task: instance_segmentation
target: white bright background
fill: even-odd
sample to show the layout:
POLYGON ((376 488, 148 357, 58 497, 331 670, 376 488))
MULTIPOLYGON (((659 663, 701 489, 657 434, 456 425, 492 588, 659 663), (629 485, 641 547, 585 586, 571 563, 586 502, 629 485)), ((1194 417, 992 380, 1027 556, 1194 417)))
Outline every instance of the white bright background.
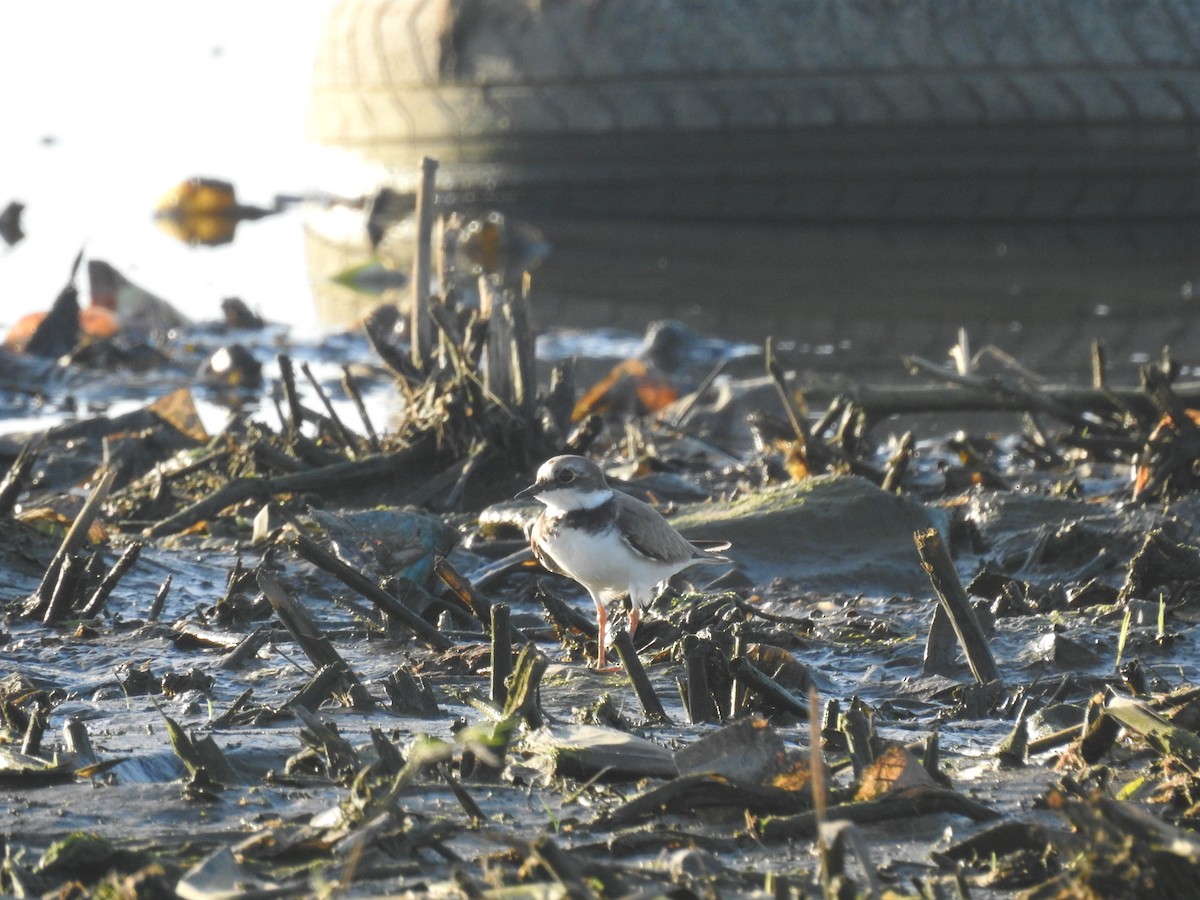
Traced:
POLYGON ((297 216, 276 217, 240 225, 235 243, 221 248, 188 248, 157 230, 151 219, 155 200, 178 182, 196 175, 233 181, 241 201, 268 206, 275 195, 319 189, 352 193, 364 189, 366 173, 335 151, 305 145, 304 132, 312 65, 318 36, 335 0, 206 0, 202 4, 143 0, 52 0, 0 4, 0 32, 6 36, 0 58, 0 209, 12 199, 25 203, 25 240, 11 249, 0 243, 0 326, 26 312, 47 307, 64 283, 71 260, 84 243, 89 256, 107 259, 141 285, 167 298, 195 319, 216 318, 222 297, 238 296, 267 316, 303 329, 314 324, 297 216))

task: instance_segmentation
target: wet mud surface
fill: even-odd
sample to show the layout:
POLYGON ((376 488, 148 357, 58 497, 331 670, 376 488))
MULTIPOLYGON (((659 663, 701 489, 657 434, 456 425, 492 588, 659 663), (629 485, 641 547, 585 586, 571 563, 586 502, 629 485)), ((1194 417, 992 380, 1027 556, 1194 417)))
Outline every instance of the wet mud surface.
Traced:
MULTIPOLYGON (((537 896, 784 895, 890 888, 897 896, 1000 895, 1040 887, 1133 897, 1192 877, 1194 765, 1200 764, 1193 634, 1200 570, 1194 429, 1160 422, 1195 391, 1164 363, 1134 384, 1067 397, 1006 367, 917 372, 924 405, 890 385, 842 398, 731 344, 707 340, 693 376, 677 375, 681 399, 652 415, 612 394, 570 421, 591 376, 570 387, 541 360, 537 396, 520 391, 521 353, 506 376, 466 332, 445 331, 448 352, 426 370, 405 369, 405 349, 352 334, 292 347, 278 330, 240 332, 214 326, 181 332, 148 364, 4 358, 9 381, 41 387, 4 393, 13 414, 54 410, 53 422, 5 438, 0 580, 4 606, 0 795, 4 811, 4 890, 29 895, 80 885, 138 896, 230 896, 236 893, 469 896, 522 887, 537 896), (511 499, 545 458, 566 449, 596 458, 619 488, 657 505, 688 538, 730 540, 732 564, 675 579, 644 619, 615 672, 594 672, 595 613, 580 586, 531 564, 524 532, 538 508, 511 499), (921 537, 945 546, 968 613, 939 594, 939 572, 921 537), (237 342, 260 364, 261 382, 212 363, 237 342), (962 434, 910 426, 950 410, 971 422, 962 434), (104 575, 135 545, 135 559, 98 601, 104 575), (730 370, 689 397, 717 354, 730 370), (367 399, 361 420, 347 385, 367 399)), ((518 328, 512 346, 533 346, 518 328)))

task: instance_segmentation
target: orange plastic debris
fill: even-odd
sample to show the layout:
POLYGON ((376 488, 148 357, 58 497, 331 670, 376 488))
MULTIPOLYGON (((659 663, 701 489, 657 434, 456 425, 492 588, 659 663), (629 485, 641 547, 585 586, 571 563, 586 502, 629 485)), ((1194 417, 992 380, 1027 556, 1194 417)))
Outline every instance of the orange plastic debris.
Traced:
POLYGON ((602 415, 629 409, 641 414, 658 412, 679 398, 678 390, 667 378, 639 359, 628 359, 615 366, 604 378, 588 389, 576 405, 572 414, 572 420, 577 423, 590 415, 598 414, 602 415))
MULTIPOLYGON (((83 336, 98 340, 112 339, 119 331, 119 325, 115 313, 101 307, 89 306, 79 312, 79 325, 83 336)), ((47 312, 41 311, 24 315, 11 327, 4 339, 4 346, 11 351, 18 353, 24 352, 25 348, 39 325, 45 318, 47 312)))
MULTIPOLYGON (((1147 465, 1143 462, 1138 465, 1136 473, 1133 494, 1134 499, 1139 497, 1149 481, 1151 473, 1147 465)), ((1163 416, 1149 436, 1148 443, 1153 442, 1161 437, 1164 431, 1175 427, 1170 414, 1163 416)), ((1200 425, 1200 409, 1186 409, 1185 413, 1193 423, 1200 425)))

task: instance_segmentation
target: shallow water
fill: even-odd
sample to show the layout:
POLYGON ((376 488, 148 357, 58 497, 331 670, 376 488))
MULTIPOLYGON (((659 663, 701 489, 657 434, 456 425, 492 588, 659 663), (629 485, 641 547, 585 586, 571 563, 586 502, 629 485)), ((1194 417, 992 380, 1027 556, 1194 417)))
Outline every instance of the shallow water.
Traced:
MULTIPOLYGON (((202 174, 231 180, 243 202, 265 205, 276 195, 327 192, 349 198, 369 194, 387 175, 347 153, 304 143, 312 55, 332 0, 257 3, 252 16, 231 0, 206 5, 204 14, 184 30, 147 0, 119 0, 101 13, 85 2, 5 9, 0 20, 33 35, 55 35, 57 54, 43 54, 37 41, 19 42, 0 61, 4 83, 37 87, 15 92, 0 137, 0 206, 13 198, 25 202, 26 240, 0 252, 0 327, 53 300, 80 245, 198 320, 215 319, 224 296, 239 296, 270 319, 287 324, 298 341, 350 324, 373 300, 334 291, 326 280, 353 260, 353 253, 327 254, 305 229, 322 211, 294 212, 241 225, 231 246, 187 248, 158 230, 150 220, 155 199, 182 179, 202 174), (140 29, 108 29, 105 22, 139 21, 140 29), (65 10, 74 24, 66 33, 56 26, 65 10)), ((769 335, 802 366, 896 376, 900 354, 919 353, 941 360, 963 325, 977 348, 992 342, 1054 376, 1087 375, 1089 341, 1104 338, 1115 372, 1127 374, 1169 342, 1188 366, 1200 293, 1200 224, 1188 222, 870 224, 622 221, 554 217, 538 209, 508 209, 541 229, 553 250, 533 279, 537 323, 544 329, 617 329, 578 346, 593 355, 620 355, 654 319, 679 318, 703 333, 758 344, 769 335)))

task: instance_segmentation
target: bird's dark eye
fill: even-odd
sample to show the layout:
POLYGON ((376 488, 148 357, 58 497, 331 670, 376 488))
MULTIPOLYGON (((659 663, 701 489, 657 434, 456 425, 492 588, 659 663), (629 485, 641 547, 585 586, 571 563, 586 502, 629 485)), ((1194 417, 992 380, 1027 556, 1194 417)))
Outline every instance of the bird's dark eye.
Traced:
POLYGON ((569 469, 561 470, 557 475, 557 481, 562 484, 568 484, 574 481, 576 477, 575 472, 569 469))

